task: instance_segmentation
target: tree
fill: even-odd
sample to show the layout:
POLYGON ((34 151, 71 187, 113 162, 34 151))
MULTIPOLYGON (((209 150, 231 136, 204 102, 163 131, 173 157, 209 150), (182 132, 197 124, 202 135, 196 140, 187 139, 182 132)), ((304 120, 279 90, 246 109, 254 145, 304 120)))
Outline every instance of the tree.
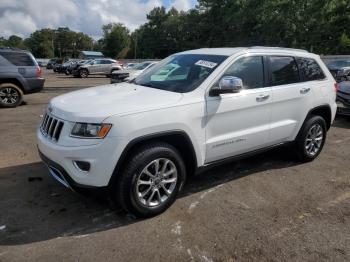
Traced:
POLYGON ((25 41, 25 45, 28 47, 35 57, 45 58, 48 57, 48 58, 56 56, 61 57, 78 57, 80 51, 85 50, 91 50, 93 47, 93 39, 89 36, 85 34, 80 32, 75 32, 68 29, 70 28, 58 28, 57 30, 51 29, 44 29, 38 30, 31 34, 25 41))
POLYGON ((38 30, 31 34, 25 41, 25 45, 28 47, 35 57, 44 58, 49 57, 53 57, 54 55, 54 30, 50 29, 41 29, 43 30, 38 30))
POLYGON ((6 44, 8 47, 25 48, 23 41, 24 40, 20 37, 15 35, 11 35, 6 42, 6 44))
POLYGON ((103 50, 105 55, 110 57, 113 58, 121 58, 123 57, 118 57, 118 54, 125 55, 128 51, 120 52, 125 49, 129 47, 130 43, 130 33, 129 31, 123 24, 119 23, 112 23, 105 25, 102 27, 103 33, 103 50))

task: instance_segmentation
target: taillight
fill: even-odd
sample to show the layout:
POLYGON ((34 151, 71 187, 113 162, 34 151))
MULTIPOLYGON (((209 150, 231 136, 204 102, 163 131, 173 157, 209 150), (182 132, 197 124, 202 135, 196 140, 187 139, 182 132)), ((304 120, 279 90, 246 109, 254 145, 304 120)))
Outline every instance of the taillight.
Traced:
POLYGON ((339 83, 335 82, 337 83, 334 83, 334 87, 335 91, 339 91, 339 83))
POLYGON ((42 70, 39 65, 38 67, 37 65, 36 72, 36 77, 38 78, 42 76, 42 70))

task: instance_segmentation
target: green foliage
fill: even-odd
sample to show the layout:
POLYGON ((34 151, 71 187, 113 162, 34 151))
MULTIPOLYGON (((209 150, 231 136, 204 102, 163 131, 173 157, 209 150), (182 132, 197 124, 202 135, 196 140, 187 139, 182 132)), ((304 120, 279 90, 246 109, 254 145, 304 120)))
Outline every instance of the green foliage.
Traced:
POLYGON ((128 48, 130 44, 130 35, 129 31, 123 24, 117 23, 109 23, 111 24, 104 25, 102 28, 104 37, 102 42, 103 50, 104 55, 113 58, 124 58, 122 57, 118 57, 118 53, 122 56, 126 56, 124 55, 128 52, 127 51, 121 52, 127 48, 128 48))
POLYGON ((131 33, 123 24, 112 23, 102 26, 103 38, 97 41, 82 33, 72 32, 69 28, 47 29, 36 31, 28 38, 23 41, 20 37, 12 36, 8 39, 0 38, 0 46, 28 47, 36 57, 77 57, 80 50, 91 50, 102 51, 107 56, 114 58, 163 58, 175 52, 203 47, 244 46, 261 45, 300 48, 321 54, 350 54, 350 0, 198 0, 197 6, 187 12, 179 12, 175 8, 168 10, 163 7, 155 7, 147 16, 147 22, 131 33))
POLYGON ((0 47, 8 47, 21 48, 25 48, 25 46, 22 38, 18 36, 14 35, 12 35, 7 39, 6 39, 2 37, 0 39, 0 47))

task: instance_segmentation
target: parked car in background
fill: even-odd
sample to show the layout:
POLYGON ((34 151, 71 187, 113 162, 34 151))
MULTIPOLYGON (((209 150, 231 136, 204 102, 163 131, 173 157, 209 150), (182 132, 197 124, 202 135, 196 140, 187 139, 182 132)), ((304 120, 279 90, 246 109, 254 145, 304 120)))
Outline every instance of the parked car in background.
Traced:
POLYGON ((126 69, 118 71, 115 71, 111 73, 111 83, 117 83, 126 81, 130 81, 134 79, 141 74, 146 70, 150 68, 156 64, 158 62, 152 61, 145 61, 147 62, 143 62, 136 65, 130 69, 126 69))
POLYGON ((337 100, 336 98, 338 108, 337 113, 341 115, 346 115, 350 116, 350 83, 349 81, 345 81, 337 84, 337 100))
POLYGON ((139 64, 140 63, 128 63, 122 68, 127 69, 131 69, 135 66, 139 64))
POLYGON ((15 107, 21 104, 23 100, 23 95, 41 91, 44 85, 45 80, 42 76, 42 71, 32 54, 30 52, 22 50, 9 48, 0 48, 0 107, 10 108, 11 107, 15 107))
POLYGON ((60 73, 66 73, 67 75, 70 74, 68 69, 71 65, 76 63, 76 62, 80 60, 74 59, 69 59, 69 60, 65 62, 62 64, 57 64, 55 67, 55 72, 60 73))
POLYGON ((94 60, 89 59, 91 60, 82 60, 76 61, 76 62, 71 64, 67 69, 66 74, 73 74, 74 76, 75 71, 81 66, 90 62, 94 60))
POLYGON ((105 75, 108 77, 110 76, 112 72, 120 70, 122 70, 122 66, 121 65, 118 61, 111 59, 105 58, 101 58, 103 59, 98 59, 92 60, 79 66, 79 67, 72 72, 75 77, 79 77, 84 78, 88 77, 90 75, 105 75))
POLYGON ((301 50, 281 48, 253 47, 249 48, 206 48, 174 54, 150 68, 131 82, 120 83, 117 89, 109 85, 84 89, 56 97, 50 101, 41 125, 37 130, 38 148, 41 157, 48 167, 51 175, 64 186, 74 188, 85 187, 107 189, 122 208, 140 217, 156 216, 170 207, 183 187, 187 177, 203 169, 223 162, 257 154, 281 145, 289 145, 300 161, 305 162, 314 161, 322 151, 328 133, 337 112, 335 80, 318 55, 301 50), (158 73, 167 72, 174 67, 180 77, 160 78, 158 73))
POLYGON ((51 59, 47 62, 46 69, 53 69, 55 64, 59 63, 61 60, 62 59, 57 58, 53 58, 51 59))
POLYGON ((333 76, 337 81, 338 82, 345 81, 349 81, 350 79, 350 60, 337 60, 327 64, 327 66, 333 76))
POLYGON ((50 59, 37 59, 36 57, 36 60, 39 66, 42 67, 46 67, 49 60, 50 59))

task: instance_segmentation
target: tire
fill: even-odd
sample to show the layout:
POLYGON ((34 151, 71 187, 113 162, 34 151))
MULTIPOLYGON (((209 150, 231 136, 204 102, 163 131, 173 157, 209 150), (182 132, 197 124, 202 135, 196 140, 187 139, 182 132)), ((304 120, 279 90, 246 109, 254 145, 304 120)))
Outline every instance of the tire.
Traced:
POLYGON ((302 127, 299 133, 295 142, 295 148, 296 154, 299 160, 303 162, 308 162, 312 161, 317 158, 317 157, 321 152, 325 143, 327 134, 326 121, 320 116, 310 116, 305 122, 302 127))
POLYGON ((22 103, 23 99, 23 92, 17 85, 10 83, 2 83, 4 84, 0 84, 0 107, 7 108, 13 108, 18 106, 22 103))
POLYGON ((65 70, 65 73, 66 75, 70 75, 70 71, 69 70, 65 70))
POLYGON ((163 212, 172 205, 183 186, 186 178, 186 169, 183 160, 177 150, 172 146, 166 143, 160 142, 156 142, 142 146, 132 154, 131 159, 125 167, 120 176, 113 194, 116 201, 127 211, 139 217, 145 218, 154 216, 163 212), (155 172, 158 160, 158 176, 155 172), (147 174, 155 175, 153 178, 147 174), (165 165, 165 171, 162 171, 164 167, 165 165), (169 175, 163 176, 164 173, 169 175), (168 194, 164 190, 167 189, 168 194))
POLYGON ((81 78, 87 78, 89 74, 88 70, 86 69, 81 69, 79 72, 80 79, 81 78))

